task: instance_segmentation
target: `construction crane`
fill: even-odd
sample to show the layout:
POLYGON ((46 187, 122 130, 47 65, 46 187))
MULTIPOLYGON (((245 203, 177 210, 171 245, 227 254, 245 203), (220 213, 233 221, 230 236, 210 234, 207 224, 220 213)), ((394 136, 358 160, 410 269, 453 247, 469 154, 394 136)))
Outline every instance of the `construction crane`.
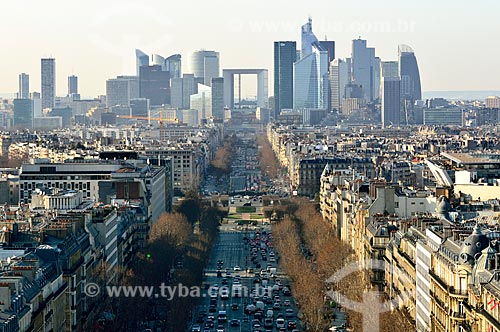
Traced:
POLYGON ((163 141, 164 136, 164 123, 178 124, 180 121, 176 118, 163 118, 162 112, 160 110, 159 117, 143 116, 121 115, 116 116, 119 118, 126 119, 147 120, 149 124, 150 123, 152 119, 154 121, 158 121, 159 125, 159 129, 160 141, 163 141))

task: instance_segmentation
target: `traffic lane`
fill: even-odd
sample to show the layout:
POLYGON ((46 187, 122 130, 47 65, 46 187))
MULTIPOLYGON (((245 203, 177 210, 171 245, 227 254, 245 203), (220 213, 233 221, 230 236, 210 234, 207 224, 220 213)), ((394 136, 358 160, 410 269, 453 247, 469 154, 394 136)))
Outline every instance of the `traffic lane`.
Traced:
MULTIPOLYGON (((244 244, 243 237, 248 235, 248 233, 236 232, 227 233, 221 232, 218 244, 216 245, 212 254, 210 268, 208 271, 206 279, 211 285, 218 284, 220 288, 222 279, 216 277, 217 261, 221 260, 225 263, 223 269, 230 268, 232 277, 238 273, 242 276, 241 281, 242 286, 246 286, 248 290, 244 297, 238 298, 233 297, 230 291, 230 299, 226 300, 222 300, 219 295, 217 302, 217 307, 213 317, 217 318, 218 310, 226 310, 228 317, 228 322, 232 319, 238 319, 241 323, 240 327, 230 327, 229 323, 223 324, 227 331, 252 331, 252 320, 253 316, 248 316, 248 321, 245 322, 244 306, 252 301, 248 295, 256 286, 252 281, 252 277, 247 277, 243 271, 239 272, 232 271, 234 265, 242 266, 247 255, 246 252, 250 249, 241 249, 249 246, 244 244), (239 309, 234 311, 231 308, 231 303, 238 303, 239 309)), ((210 301, 208 297, 199 309, 208 311, 210 301)), ((295 301, 290 297, 291 304, 290 308, 292 308, 295 314, 292 320, 297 320, 296 316, 297 312, 295 305, 295 301)), ((228 286, 230 290, 233 285, 233 279, 228 277, 228 286)), ((286 307, 274 311, 276 316, 280 312, 284 314, 286 307)), ((265 267, 266 260, 263 262, 259 254, 259 262, 265 267)), ((280 293, 280 298, 283 303, 286 298, 280 293)), ((273 332, 277 330, 273 321, 273 332)), ((278 274, 283 275, 279 269, 278 274)))

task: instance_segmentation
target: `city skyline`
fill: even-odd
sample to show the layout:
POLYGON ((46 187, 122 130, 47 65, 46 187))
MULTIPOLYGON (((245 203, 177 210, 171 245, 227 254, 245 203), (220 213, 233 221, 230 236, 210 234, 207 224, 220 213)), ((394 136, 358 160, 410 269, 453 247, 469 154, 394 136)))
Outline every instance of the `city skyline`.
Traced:
MULTIPOLYGON (((292 6, 282 13, 278 10, 282 2, 270 3, 258 2, 241 12, 230 10, 216 13, 212 4, 197 3, 197 13, 206 12, 211 15, 192 16, 187 4, 174 4, 176 16, 167 15, 167 5, 156 1, 140 6, 113 1, 104 4, 91 1, 74 15, 66 15, 73 10, 70 4, 55 0, 50 11, 40 3, 32 1, 5 4, 5 11, 13 13, 0 23, 7 31, 16 24, 15 17, 22 17, 31 22, 42 12, 47 15, 48 20, 37 31, 45 36, 43 43, 38 41, 31 25, 20 26, 16 33, 4 36, 7 45, 29 45, 30 53, 20 46, 15 46, 9 54, 4 54, 1 68, 4 79, 0 83, 0 93, 15 93, 17 89, 17 76, 23 72, 31 75, 31 90, 40 91, 39 58, 50 56, 58 59, 57 86, 64 87, 68 76, 74 74, 80 77, 80 89, 82 96, 94 96, 105 93, 105 79, 119 75, 129 75, 135 72, 134 50, 138 48, 149 54, 181 54, 188 64, 191 52, 201 48, 217 50, 221 55, 221 68, 266 68, 273 71, 273 42, 277 40, 300 40, 300 27, 308 16, 312 16, 318 39, 323 40, 325 36, 336 41, 337 57, 350 57, 351 41, 359 37, 366 39, 371 47, 375 47, 380 58, 386 61, 396 60, 398 44, 408 44, 415 50, 421 69, 423 91, 448 90, 500 90, 500 83, 494 78, 500 76, 500 68, 493 66, 500 54, 500 46, 488 42, 500 28, 493 16, 500 4, 490 1, 465 9, 465 1, 436 3, 403 4, 390 0, 382 6, 363 1, 364 11, 359 11, 359 5, 344 3, 332 5, 325 1, 319 1, 309 6, 292 6), (483 59, 472 73, 455 70, 465 58, 479 57, 483 59), (149 20, 140 17, 155 8, 149 20), (473 19, 473 13, 481 13, 483 20, 473 19), (182 29, 180 33, 167 33, 172 28, 182 29), (135 14, 140 18, 127 24, 127 18, 135 18, 135 14), (61 28, 69 24, 74 28, 66 30, 61 28), (93 7, 98 4, 100 9, 97 14, 93 7)), ((244 89, 252 92, 253 85, 244 89)))

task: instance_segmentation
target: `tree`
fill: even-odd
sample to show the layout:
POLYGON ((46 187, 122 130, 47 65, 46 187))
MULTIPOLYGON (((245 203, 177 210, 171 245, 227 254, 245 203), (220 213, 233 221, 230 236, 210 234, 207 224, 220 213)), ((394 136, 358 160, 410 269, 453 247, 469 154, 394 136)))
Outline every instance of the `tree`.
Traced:
POLYGON ((281 165, 272 149, 271 145, 266 136, 265 133, 260 133, 257 137, 257 144, 259 148, 258 159, 260 168, 265 175, 272 178, 278 178, 279 172, 281 165))
POLYGON ((176 212, 183 214, 187 219, 190 223, 194 225, 200 218, 201 212, 201 200, 198 194, 192 191, 189 191, 181 202, 176 208, 176 212))

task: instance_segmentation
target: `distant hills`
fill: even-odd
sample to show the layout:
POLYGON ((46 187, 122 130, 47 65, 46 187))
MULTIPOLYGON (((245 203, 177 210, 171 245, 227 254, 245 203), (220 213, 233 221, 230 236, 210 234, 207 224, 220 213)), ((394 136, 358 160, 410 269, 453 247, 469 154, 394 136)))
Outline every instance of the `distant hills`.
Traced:
POLYGON ((440 98, 444 98, 450 100, 485 100, 486 97, 491 96, 500 96, 500 91, 496 90, 492 90, 490 91, 427 91, 423 93, 423 99, 440 98))

